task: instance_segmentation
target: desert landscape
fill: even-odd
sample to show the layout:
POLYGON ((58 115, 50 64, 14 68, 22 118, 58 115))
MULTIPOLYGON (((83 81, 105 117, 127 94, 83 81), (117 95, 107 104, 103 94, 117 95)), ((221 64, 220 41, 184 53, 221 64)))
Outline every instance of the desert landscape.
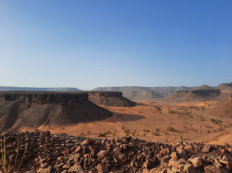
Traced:
MULTIPOLYGON (((23 171, 27 171, 31 169, 36 172, 121 172, 204 172, 231 172, 232 130, 232 83, 225 83, 215 87, 210 87, 206 85, 189 89, 171 91, 171 93, 162 97, 155 95, 146 94, 147 90, 140 90, 132 101, 124 97, 122 92, 107 89, 98 91, 62 91, 31 91, 0 91, 0 118, 1 122, 0 127, 2 132, 2 141, 7 134, 6 143, 7 147, 14 148, 12 142, 18 138, 21 139, 23 145, 32 149, 38 147, 34 155, 28 153, 23 160, 23 171), (140 161, 135 159, 138 154, 139 157, 139 151, 143 152, 143 147, 148 147, 145 152, 155 152, 155 156, 147 160, 141 155, 140 161), (97 147, 96 156, 89 155, 92 149, 84 151, 82 147, 97 147), (53 157, 55 146, 63 150, 62 155, 57 155, 53 157), (59 145, 51 144, 56 139, 59 145), (156 152, 151 147, 158 146, 156 152), (67 157, 71 155, 74 160, 72 161, 67 157), (92 158, 92 161, 83 161, 88 158, 92 158), (33 158, 29 165, 27 159, 33 158), (40 149, 45 147, 46 154, 40 149), (213 152, 215 156, 211 158, 210 153, 213 152), (116 147, 125 148, 117 151, 116 147), (75 160, 76 155, 78 155, 79 160, 75 160), (166 152, 160 157, 161 152, 166 152), (42 152, 47 156, 42 156, 42 152), (132 155, 127 158, 127 154, 132 155), (221 159, 228 159, 225 161, 219 159, 221 159)), ((134 92, 134 87, 130 90, 127 86, 127 92, 134 92)), ((167 90, 167 88, 162 88, 162 90, 167 90)))
POLYGON ((0 173, 232 173, 232 20, 232 0, 194 0, 190 1, 182 0, 67 0, 0 0, 0 173))

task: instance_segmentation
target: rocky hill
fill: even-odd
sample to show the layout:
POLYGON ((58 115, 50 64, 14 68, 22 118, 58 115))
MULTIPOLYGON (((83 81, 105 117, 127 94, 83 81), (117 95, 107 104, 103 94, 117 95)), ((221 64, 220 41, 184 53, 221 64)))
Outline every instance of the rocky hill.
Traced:
POLYGON ((100 107, 93 103, 88 100, 88 93, 77 92, 73 93, 51 92, 0 92, 0 130, 14 129, 18 129, 24 127, 32 127, 36 128, 45 125, 50 126, 76 124, 74 123, 92 121, 104 119, 111 116, 111 112, 100 107))
POLYGON ((224 83, 220 84, 217 88, 221 90, 223 92, 228 92, 232 93, 232 82, 230 83, 224 83))
POLYGON ((2 152, 6 151, 6 161, 5 166, 10 168, 10 172, 18 171, 21 172, 28 172, 26 171, 43 173, 62 172, 71 173, 75 172, 82 173, 86 172, 97 173, 105 173, 112 172, 116 173, 127 172, 150 173, 159 173, 175 172, 196 173, 200 172, 213 173, 232 173, 232 146, 230 145, 223 146, 213 145, 209 145, 198 143, 182 143, 168 144, 148 142, 128 137, 109 139, 86 139, 81 137, 77 137, 64 135, 51 135, 49 131, 43 132, 36 131, 31 133, 27 132, 23 133, 12 133, 2 134, 1 138, 6 146, 5 150, 2 152))
POLYGON ((128 107, 135 106, 136 104, 135 102, 131 101, 124 97, 123 97, 121 92, 101 92, 97 91, 99 92, 89 92, 89 101, 90 101, 98 105, 112 106, 121 107, 128 107))
POLYGON ((124 97, 134 100, 144 100, 148 99, 161 98, 169 95, 174 93, 179 90, 187 90, 192 88, 190 87, 140 87, 132 86, 128 86, 126 87, 100 87, 93 90, 96 91, 117 91, 122 92, 124 97))
POLYGON ((218 89, 214 87, 211 87, 206 85, 202 85, 202 86, 188 90, 183 90, 185 91, 179 90, 181 91, 176 91, 173 95, 167 98, 167 99, 177 101, 201 101, 213 99, 217 98, 220 94, 222 92, 218 89))
POLYGON ((230 97, 230 98, 225 99, 227 100, 219 101, 208 110, 207 113, 208 114, 210 115, 223 117, 232 118, 232 93, 230 97))

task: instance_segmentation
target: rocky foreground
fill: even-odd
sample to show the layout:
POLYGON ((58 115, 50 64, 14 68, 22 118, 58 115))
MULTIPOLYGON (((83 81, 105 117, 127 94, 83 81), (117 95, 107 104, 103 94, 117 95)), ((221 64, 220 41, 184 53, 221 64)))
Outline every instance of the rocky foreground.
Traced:
POLYGON ((127 172, 142 172, 146 173, 165 172, 182 172, 191 173, 200 172, 217 173, 224 172, 232 172, 232 146, 230 145, 223 146, 211 145, 206 145, 198 143, 187 143, 167 144, 147 142, 129 137, 125 137, 117 139, 89 139, 64 135, 51 135, 50 132, 43 132, 38 131, 32 132, 18 133, 14 132, 3 134, 1 136, 1 153, 3 157, 0 156, 0 160, 1 170, 7 169, 11 172, 26 172, 28 173, 39 172, 43 173, 58 172, 66 173, 71 172, 76 172, 80 173, 87 172, 92 173, 103 172, 101 173, 114 172, 120 173, 127 172), (6 154, 6 159, 4 159, 4 154, 6 154))

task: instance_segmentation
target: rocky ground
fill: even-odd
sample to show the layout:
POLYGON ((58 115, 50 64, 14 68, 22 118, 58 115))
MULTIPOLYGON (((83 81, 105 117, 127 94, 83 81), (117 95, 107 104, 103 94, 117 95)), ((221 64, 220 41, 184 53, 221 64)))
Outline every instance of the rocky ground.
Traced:
POLYGON ((199 143, 182 143, 168 144, 149 142, 129 137, 125 137, 112 139, 89 139, 80 137, 76 137, 59 134, 60 135, 51 135, 49 131, 45 132, 36 131, 34 132, 28 132, 20 133, 16 132, 6 133, 1 135, 1 153, 3 157, 0 157, 1 170, 8 169, 10 173, 15 171, 31 173, 36 172, 46 173, 55 172, 60 172, 64 173, 71 172, 87 172, 91 173, 104 172, 142 172, 146 173, 163 172, 185 172, 189 173, 202 172, 214 173, 227 172, 232 172, 232 146, 230 145, 221 146, 215 145, 206 145, 199 143))

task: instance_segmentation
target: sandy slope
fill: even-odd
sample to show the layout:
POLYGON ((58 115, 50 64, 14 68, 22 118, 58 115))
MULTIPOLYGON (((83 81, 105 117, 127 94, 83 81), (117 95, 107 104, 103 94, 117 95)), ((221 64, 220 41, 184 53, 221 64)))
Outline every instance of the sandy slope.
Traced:
POLYGON ((80 123, 76 125, 59 127, 40 127, 40 130, 50 130, 54 133, 66 133, 70 135, 78 135, 90 137, 119 137, 129 135, 142 139, 156 142, 156 141, 168 143, 180 141, 189 142, 193 142, 216 143, 221 144, 228 143, 232 144, 230 137, 230 135, 232 124, 232 119, 228 118, 211 116, 205 113, 212 108, 212 105, 216 103, 211 101, 205 102, 170 103, 160 102, 145 102, 140 102, 140 104, 135 107, 128 108, 118 107, 104 107, 107 109, 115 113, 113 116, 104 120, 95 122, 80 123))

